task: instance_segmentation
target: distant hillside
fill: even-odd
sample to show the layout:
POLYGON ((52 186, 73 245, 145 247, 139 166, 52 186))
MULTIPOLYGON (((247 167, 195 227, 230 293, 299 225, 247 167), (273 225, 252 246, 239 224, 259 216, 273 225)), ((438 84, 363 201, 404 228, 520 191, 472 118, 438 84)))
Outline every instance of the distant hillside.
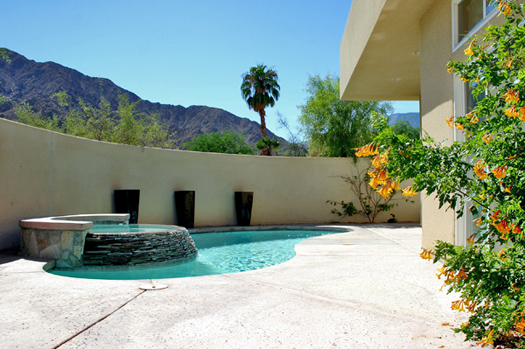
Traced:
MULTIPOLYGON (((116 109, 118 102, 118 96, 122 94, 127 96, 131 103, 140 99, 137 95, 118 86, 108 79, 89 77, 75 70, 53 62, 38 63, 12 51, 8 51, 11 63, 0 60, 0 95, 6 96, 9 101, 0 105, 0 117, 15 120, 12 102, 27 101, 34 110, 44 116, 48 117, 54 114, 65 115, 66 110, 58 104, 57 100, 49 98, 53 94, 60 91, 66 91, 72 98, 74 102, 80 98, 91 105, 98 106, 101 94, 111 103, 112 107, 116 109)), ((261 138, 259 124, 246 118, 242 118, 221 109, 204 106, 191 106, 187 107, 155 103, 144 100, 137 106, 137 110, 147 115, 160 114, 160 122, 168 126, 170 132, 176 132, 174 140, 178 147, 200 134, 233 129, 244 134, 247 142, 254 144, 261 138)), ((285 140, 268 131, 268 136, 278 138, 282 144, 286 144, 285 140)))
POLYGON ((398 121, 398 120, 402 120, 404 119, 408 121, 411 125, 412 126, 418 128, 420 127, 420 117, 419 113, 397 113, 389 116, 389 124, 392 125, 398 121))

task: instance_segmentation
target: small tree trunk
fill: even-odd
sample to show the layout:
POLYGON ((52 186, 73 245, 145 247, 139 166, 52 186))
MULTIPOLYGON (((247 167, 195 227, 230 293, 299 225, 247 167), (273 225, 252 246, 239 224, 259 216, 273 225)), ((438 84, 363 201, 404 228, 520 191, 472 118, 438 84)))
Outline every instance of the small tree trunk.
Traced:
POLYGON ((259 112, 260 117, 261 121, 261 125, 260 126, 262 138, 267 138, 266 128, 265 119, 265 109, 261 109, 259 112))

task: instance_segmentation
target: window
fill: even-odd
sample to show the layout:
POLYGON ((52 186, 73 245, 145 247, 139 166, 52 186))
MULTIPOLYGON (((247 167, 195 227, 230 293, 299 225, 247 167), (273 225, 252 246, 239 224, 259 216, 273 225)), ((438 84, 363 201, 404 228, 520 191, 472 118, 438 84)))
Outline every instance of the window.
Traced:
POLYGON ((462 0, 458 5, 458 41, 461 41, 462 37, 469 33, 472 28, 484 18, 483 14, 484 10, 483 5, 483 0, 462 0))
MULTIPOLYGON (((485 92, 475 97, 472 92, 472 88, 469 83, 463 82, 458 77, 454 77, 454 109, 455 115, 464 115, 473 110, 479 100, 483 99, 486 94, 485 92)), ((455 233, 455 245, 468 246, 466 239, 476 232, 477 228, 473 220, 480 217, 481 214, 472 214, 469 209, 472 204, 472 201, 467 201, 464 205, 464 212, 463 216, 456 220, 455 233)), ((465 137, 464 132, 455 128, 454 131, 454 141, 464 141, 465 137)))
MULTIPOLYGON (((477 96, 474 96, 473 91, 473 87, 471 87, 469 82, 465 82, 461 81, 458 77, 454 77, 454 114, 460 116, 465 115, 473 110, 476 106, 479 100, 484 99, 486 92, 481 93, 477 96)), ((464 141, 465 139, 464 132, 455 128, 454 131, 454 141, 464 141)))
POLYGON ((464 40, 467 38, 469 33, 476 31, 485 24, 486 20, 490 19, 498 11, 495 11, 496 5, 489 0, 453 0, 454 26, 454 44, 456 47, 462 45, 464 40))
POLYGON ((473 110, 477 105, 479 101, 483 99, 486 95, 486 90, 478 95, 474 97, 473 91, 473 87, 478 86, 476 85, 478 84, 474 83, 472 84, 475 86, 471 87, 469 83, 465 83, 465 88, 464 86, 465 94, 465 113, 467 113, 473 110))

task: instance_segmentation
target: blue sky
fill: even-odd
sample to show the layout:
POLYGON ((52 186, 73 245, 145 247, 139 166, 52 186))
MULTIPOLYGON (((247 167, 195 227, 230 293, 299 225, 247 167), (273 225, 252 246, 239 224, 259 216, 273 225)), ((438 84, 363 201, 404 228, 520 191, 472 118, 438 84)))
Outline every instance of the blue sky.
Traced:
MULTIPOLYGON (((252 66, 262 63, 278 71, 281 95, 275 106, 267 111, 267 127, 286 139, 287 132, 277 127, 277 111, 286 118, 295 132, 298 127, 299 106, 306 100, 305 86, 309 75, 339 74, 339 47, 351 4, 351 0, 269 0, 265 1, 215 0, 51 0, 0 0, 0 47, 6 47, 38 62, 52 61, 77 70, 89 76, 107 78, 145 100, 188 107, 192 105, 205 105, 224 109, 238 116, 260 121, 258 115, 247 107, 240 94, 241 75, 252 66)), ((418 102, 394 102, 395 112, 418 112, 418 102)))

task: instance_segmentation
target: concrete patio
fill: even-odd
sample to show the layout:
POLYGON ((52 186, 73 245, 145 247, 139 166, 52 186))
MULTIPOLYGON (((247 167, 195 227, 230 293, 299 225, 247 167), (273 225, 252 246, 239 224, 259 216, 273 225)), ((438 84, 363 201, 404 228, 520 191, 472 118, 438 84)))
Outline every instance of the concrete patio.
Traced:
POLYGON ((288 262, 265 269, 234 274, 186 278, 155 280, 170 286, 165 290, 145 291, 138 288, 149 280, 114 281, 78 279, 56 276, 43 271, 44 262, 24 259, 15 255, 0 254, 0 348, 272 348, 473 348, 475 344, 463 342, 464 337, 453 332, 450 325, 459 326, 466 316, 450 309, 451 301, 458 298, 438 291, 442 284, 435 275, 438 266, 420 259, 421 231, 420 226, 396 224, 382 225, 348 225, 349 232, 312 238, 296 246, 297 256, 288 262))

